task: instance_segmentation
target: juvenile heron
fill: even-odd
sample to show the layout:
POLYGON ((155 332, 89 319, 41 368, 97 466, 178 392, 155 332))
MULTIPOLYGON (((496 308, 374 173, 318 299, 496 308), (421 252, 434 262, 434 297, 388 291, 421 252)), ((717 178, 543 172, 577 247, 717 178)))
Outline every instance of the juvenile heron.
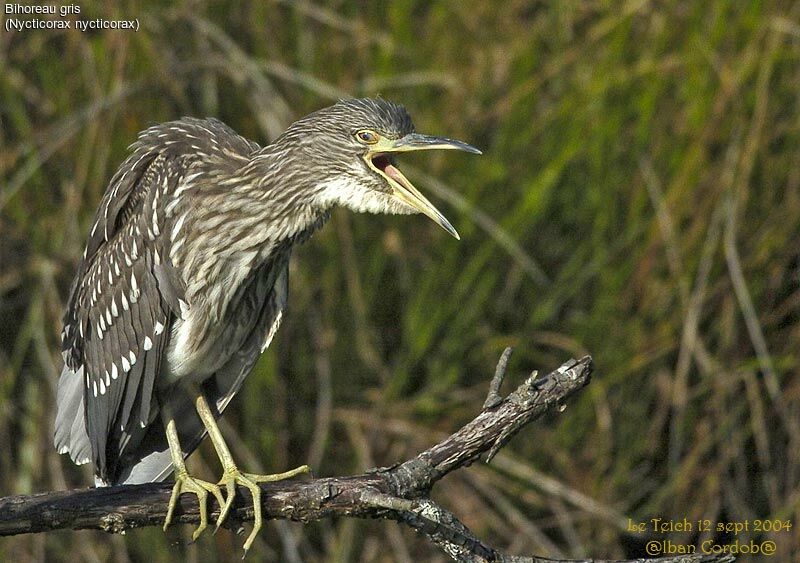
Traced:
POLYGON ((175 483, 164 528, 170 523, 180 493, 197 494, 202 518, 194 539, 207 527, 207 497, 210 492, 222 507, 217 526, 227 519, 238 483, 253 492, 255 527, 243 546, 248 550, 262 523, 259 482, 287 478, 308 470, 305 466, 278 475, 255 475, 239 471, 214 420, 221 415, 278 329, 287 297, 288 262, 293 245, 306 239, 325 222, 337 204, 361 212, 405 214, 422 212, 458 239, 454 227, 395 167, 395 153, 431 149, 455 149, 480 154, 477 149, 460 141, 417 134, 405 108, 383 100, 348 99, 299 119, 273 143, 263 148, 214 119, 187 118, 151 127, 140 134, 131 154, 114 175, 101 202, 71 290, 62 335, 65 364, 58 387, 55 447, 78 464, 93 462, 97 485, 161 481, 174 471, 175 483), (208 433, 222 464, 223 476, 216 485, 188 475, 184 460, 208 433))

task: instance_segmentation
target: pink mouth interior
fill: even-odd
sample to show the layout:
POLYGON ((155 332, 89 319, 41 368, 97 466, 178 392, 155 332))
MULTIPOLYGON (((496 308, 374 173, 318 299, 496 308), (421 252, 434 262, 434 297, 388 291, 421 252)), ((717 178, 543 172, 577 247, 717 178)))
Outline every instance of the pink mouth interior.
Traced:
POLYGON ((372 158, 372 162, 375 167, 380 170, 386 175, 390 177, 402 185, 405 185, 405 179, 398 169, 394 166, 390 157, 385 154, 379 154, 372 158))

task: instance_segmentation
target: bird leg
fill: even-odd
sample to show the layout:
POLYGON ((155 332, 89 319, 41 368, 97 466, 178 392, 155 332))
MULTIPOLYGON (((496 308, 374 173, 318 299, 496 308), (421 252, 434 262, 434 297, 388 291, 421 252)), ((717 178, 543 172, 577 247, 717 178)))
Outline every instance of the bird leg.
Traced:
POLYGON ((166 433, 175 473, 175 484, 173 488, 168 507, 168 512, 163 526, 164 532, 171 522, 178 499, 182 493, 187 492, 197 495, 200 514, 200 524, 193 533, 191 540, 195 541, 206 528, 208 523, 207 506, 207 496, 210 491, 217 500, 221 508, 225 504, 223 500, 221 490, 218 485, 189 476, 183 457, 174 419, 170 417, 167 422, 166 433))
POLYGON ((236 465, 228 447, 216 423, 215 418, 203 394, 198 392, 195 403, 196 409, 209 434, 223 468, 223 475, 217 485, 225 485, 227 492, 227 498, 217 521, 217 530, 226 519, 232 507, 237 484, 247 488, 251 493, 253 499, 254 517, 254 526, 243 547, 246 555, 263 523, 262 512, 260 482, 272 482, 287 479, 301 474, 310 472, 310 467, 304 465, 283 473, 263 475, 241 472, 236 465))

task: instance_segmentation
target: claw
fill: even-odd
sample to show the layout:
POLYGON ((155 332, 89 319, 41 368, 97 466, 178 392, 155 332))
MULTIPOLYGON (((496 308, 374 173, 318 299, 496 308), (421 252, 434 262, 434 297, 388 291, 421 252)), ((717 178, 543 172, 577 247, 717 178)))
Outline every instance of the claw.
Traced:
POLYGON ((179 498, 182 493, 191 493, 197 495, 200 514, 200 523, 192 535, 192 541, 196 541, 202 532, 207 528, 208 522, 207 497, 209 492, 213 494, 220 506, 223 506, 224 502, 220 488, 218 485, 189 476, 186 471, 178 471, 175 476, 176 480, 173 488, 168 507, 168 512, 162 529, 166 531, 173 518, 175 508, 179 498))
POLYGON ((261 490, 258 483, 265 482, 274 482, 294 477, 301 474, 310 473, 310 469, 306 464, 289 471, 277 474, 271 474, 263 475, 240 472, 235 465, 225 469, 223 476, 217 485, 225 485, 227 493, 226 501, 222 507, 216 526, 215 533, 226 520, 231 510, 236 492, 236 485, 241 485, 249 490, 253 498, 254 520, 254 527, 243 545, 245 556, 252 545, 263 524, 261 497, 261 490))

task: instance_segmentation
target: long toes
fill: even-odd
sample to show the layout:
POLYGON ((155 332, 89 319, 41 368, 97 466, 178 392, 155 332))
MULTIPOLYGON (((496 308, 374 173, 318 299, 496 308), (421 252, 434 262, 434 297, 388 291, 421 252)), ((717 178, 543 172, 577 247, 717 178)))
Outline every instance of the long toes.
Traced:
POLYGON ((175 485, 173 487, 170 499, 168 506, 168 510, 166 518, 163 527, 163 531, 167 532, 166 531, 170 523, 171 523, 177 501, 180 495, 181 484, 180 481, 176 481, 175 485))
POLYGON ((225 503, 221 490, 219 486, 213 483, 202 481, 198 482, 204 489, 212 494, 216 500, 221 511, 225 503))
POLYGON ((227 518, 232 507, 235 496, 236 488, 236 480, 223 478, 218 484, 225 484, 226 486, 227 497, 224 503, 221 503, 221 511, 216 523, 215 533, 218 531, 227 518))
POLYGON ((257 483, 260 482, 273 482, 288 479, 303 474, 312 474, 309 465, 303 465, 293 469, 282 473, 261 475, 263 474, 242 473, 243 476, 252 481, 257 483))
POLYGON ((207 492, 201 488, 193 492, 197 495, 200 513, 200 523, 193 533, 192 536, 193 543, 207 527, 208 520, 207 513, 207 492))
POLYGON ((176 482, 173 488, 163 529, 166 530, 172 520, 180 495, 184 493, 189 493, 197 495, 200 515, 200 522, 198 526, 194 531, 192 535, 192 541, 196 541, 203 531, 207 528, 208 522, 208 510, 207 506, 208 492, 212 493, 222 506, 221 493, 216 485, 185 475, 176 477, 176 482))
POLYGON ((245 555, 252 545, 256 537, 262 526, 261 490, 259 486, 254 482, 248 479, 243 479, 239 482, 249 489, 253 498, 254 518, 254 526, 243 547, 244 549, 245 555))
POLYGON ((222 478, 217 485, 225 485, 227 496, 223 505, 220 501, 221 509, 220 514, 217 520, 215 533, 226 520, 231 510, 236 492, 236 484, 241 485, 250 491, 253 499, 254 521, 254 526, 243 546, 245 556, 252 545, 263 524, 261 501, 261 491, 258 482, 272 482, 287 479, 302 474, 310 473, 310 467, 304 465, 283 473, 267 475, 244 473, 238 470, 235 466, 227 468, 222 478))

